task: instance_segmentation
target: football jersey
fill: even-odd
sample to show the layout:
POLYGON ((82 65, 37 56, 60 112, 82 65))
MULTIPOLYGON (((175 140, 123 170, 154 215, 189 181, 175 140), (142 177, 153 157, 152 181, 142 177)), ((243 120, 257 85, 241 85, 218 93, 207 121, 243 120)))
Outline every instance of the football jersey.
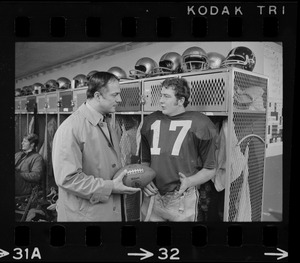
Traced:
POLYGON ((145 118, 141 133, 142 138, 141 143, 142 162, 146 162, 150 163, 150 167, 156 171, 156 177, 154 181, 160 193, 165 194, 166 192, 173 191, 180 185, 179 174, 180 171, 188 177, 196 173, 203 168, 214 169, 216 165, 215 155, 217 131, 215 126, 211 120, 205 115, 199 112, 191 111, 184 112, 175 116, 169 116, 165 115, 160 111, 156 111, 145 118))

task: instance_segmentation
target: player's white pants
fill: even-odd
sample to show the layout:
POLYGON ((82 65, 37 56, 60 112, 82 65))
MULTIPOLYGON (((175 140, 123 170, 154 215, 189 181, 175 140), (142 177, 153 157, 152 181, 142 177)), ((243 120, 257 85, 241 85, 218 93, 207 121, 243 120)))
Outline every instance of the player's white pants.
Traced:
POLYGON ((141 209, 142 221, 175 221, 179 222, 188 221, 196 221, 198 212, 198 205, 199 195, 198 190, 194 187, 190 187, 180 196, 177 195, 178 191, 176 190, 173 192, 168 192, 164 195, 157 194, 151 197, 147 197, 143 194, 143 201, 141 209))

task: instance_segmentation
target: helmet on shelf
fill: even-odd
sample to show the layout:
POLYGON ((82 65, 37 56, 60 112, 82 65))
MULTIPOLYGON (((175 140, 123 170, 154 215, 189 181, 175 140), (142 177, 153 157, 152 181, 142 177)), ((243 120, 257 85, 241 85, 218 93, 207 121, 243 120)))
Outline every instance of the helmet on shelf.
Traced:
POLYGON ((152 59, 148 57, 143 57, 137 61, 135 65, 135 69, 130 70, 129 72, 129 76, 134 78, 137 79, 149 77, 153 75, 153 70, 158 67, 158 64, 152 59))
POLYGON ((254 68, 256 63, 256 58, 254 54, 251 49, 248 48, 243 46, 238 46, 240 47, 233 48, 225 59, 222 64, 223 67, 230 67, 232 66, 244 69, 249 71, 253 71, 254 68))
POLYGON ((44 85, 40 83, 36 83, 31 86, 33 86, 33 90, 34 94, 38 94, 42 93, 42 88, 43 90, 44 85))
POLYGON ((34 89, 32 85, 27 86, 23 87, 25 97, 26 96, 35 94, 33 93, 34 89))
POLYGON ((205 70, 209 68, 209 66, 207 54, 202 48, 194 46, 195 47, 191 47, 185 50, 182 55, 183 65, 183 71, 186 72, 190 72, 194 71, 205 70))
POLYGON ((152 71, 154 71, 154 75, 165 75, 181 73, 182 71, 181 64, 182 66, 182 59, 181 55, 176 52, 166 52, 161 58, 159 62, 159 66, 152 71))
POLYGON ((89 72, 86 77, 88 82, 89 80, 93 74, 98 73, 96 72, 100 72, 96 70, 93 70, 89 72))
POLYGON ((125 71, 122 68, 115 66, 113 68, 112 66, 109 70, 108 68, 108 72, 109 72, 113 74, 120 80, 124 79, 128 79, 125 71))
POLYGON ((57 79, 58 85, 58 89, 70 89, 71 87, 71 81, 67 78, 63 77, 59 77, 61 78, 57 79))
POLYGON ((48 80, 45 84, 45 85, 47 92, 57 91, 55 90, 57 90, 59 86, 58 82, 52 79, 50 80, 48 80))
POLYGON ((209 66, 210 69, 220 68, 222 63, 223 62, 225 58, 226 57, 221 54, 216 52, 211 52, 207 53, 207 54, 209 66))
POLYGON ((75 82, 75 88, 79 88, 82 87, 87 86, 88 83, 87 78, 84 74, 80 74, 76 75, 73 79, 75 82))
POLYGON ((15 97, 17 97, 21 96, 21 88, 16 88, 15 91, 15 97))

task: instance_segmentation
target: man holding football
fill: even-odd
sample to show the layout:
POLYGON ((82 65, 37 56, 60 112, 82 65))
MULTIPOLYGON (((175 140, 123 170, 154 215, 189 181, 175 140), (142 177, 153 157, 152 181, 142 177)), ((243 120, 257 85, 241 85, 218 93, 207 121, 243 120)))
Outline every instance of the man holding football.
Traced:
POLYGON ((156 176, 154 180, 143 189, 143 203, 141 209, 142 221, 197 221, 199 195, 197 187, 207 182, 214 176, 216 163, 215 156, 217 130, 211 120, 202 113, 194 111, 186 111, 190 94, 190 89, 187 82, 184 78, 173 78, 164 79, 162 86, 160 102, 163 111, 156 111, 145 118, 141 133, 141 142, 142 164, 148 165, 156 171, 156 176))
POLYGON ((128 173, 125 169, 117 177, 113 177, 121 167, 119 141, 115 131, 111 127, 107 114, 115 112, 116 106, 121 102, 119 82, 117 78, 112 74, 108 72, 96 72, 89 79, 87 94, 87 100, 59 126, 54 137, 52 156, 54 174, 56 183, 59 191, 57 205, 58 216, 57 221, 121 221, 121 194, 133 194, 140 190, 138 188, 128 187, 123 184, 123 177, 128 173))

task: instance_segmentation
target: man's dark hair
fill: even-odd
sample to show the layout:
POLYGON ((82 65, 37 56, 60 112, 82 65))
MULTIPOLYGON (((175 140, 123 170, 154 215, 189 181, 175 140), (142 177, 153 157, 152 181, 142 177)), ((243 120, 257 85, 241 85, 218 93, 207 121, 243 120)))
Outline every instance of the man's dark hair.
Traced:
POLYGON ((162 84, 163 87, 167 88, 171 87, 175 92, 175 95, 177 99, 185 98, 185 100, 183 106, 186 107, 189 103, 190 92, 190 88, 187 81, 183 78, 174 77, 172 78, 168 78, 163 81, 162 84))
POLYGON ((86 94, 87 94, 87 99, 93 98, 96 91, 100 92, 100 94, 103 94, 107 87, 107 84, 111 81, 118 81, 118 80, 115 75, 108 72, 96 72, 89 78, 88 87, 86 94))
POLYGON ((39 139, 38 135, 37 135, 33 133, 30 133, 24 136, 24 138, 28 140, 31 145, 33 142, 35 148, 38 144, 39 140, 39 139))

